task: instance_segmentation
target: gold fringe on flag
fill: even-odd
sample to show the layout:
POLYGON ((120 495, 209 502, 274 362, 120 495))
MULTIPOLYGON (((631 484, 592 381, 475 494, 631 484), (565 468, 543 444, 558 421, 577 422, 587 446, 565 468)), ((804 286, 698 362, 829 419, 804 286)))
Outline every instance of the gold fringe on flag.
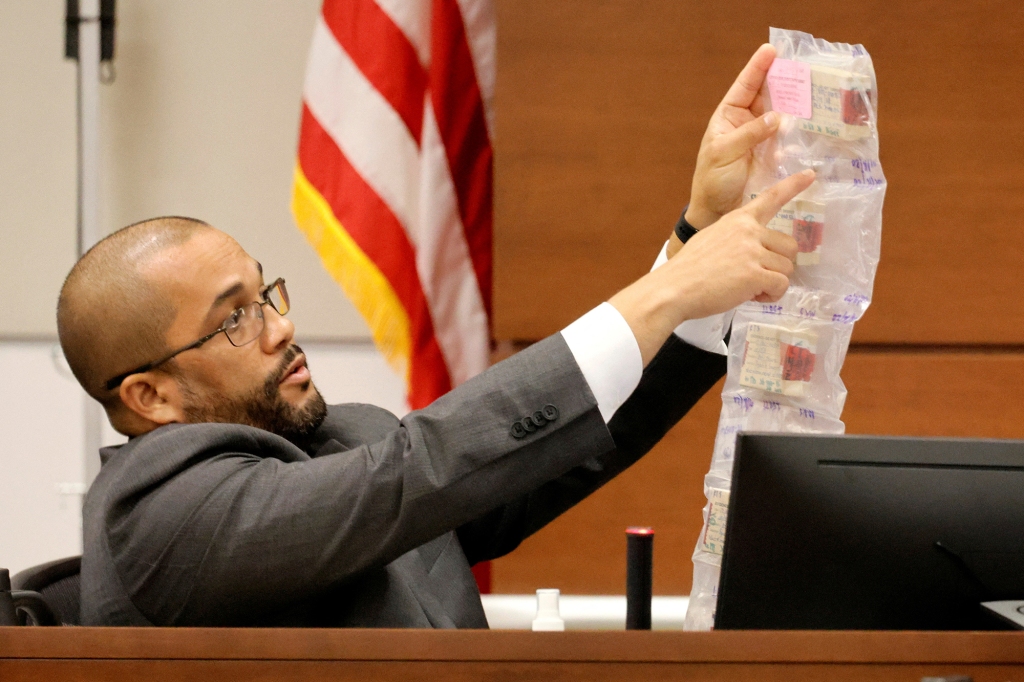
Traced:
POLYGON ((393 369, 409 382, 411 339, 409 318, 390 283, 373 262, 360 248, 336 218, 322 195, 313 187, 297 163, 296 167, 291 208, 297 225, 320 256, 326 270, 341 287, 367 322, 376 345, 393 369))

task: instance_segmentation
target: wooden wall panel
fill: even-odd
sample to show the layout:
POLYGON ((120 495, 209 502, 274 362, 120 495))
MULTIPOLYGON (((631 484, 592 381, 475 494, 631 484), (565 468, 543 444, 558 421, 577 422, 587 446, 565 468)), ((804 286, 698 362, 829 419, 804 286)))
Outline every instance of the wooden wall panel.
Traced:
MULTIPOLYGON (((624 593, 625 583, 625 543, 623 531, 629 525, 650 525, 656 529, 654 590, 659 594, 688 594, 692 577, 691 554, 701 527, 702 481, 709 464, 720 405, 721 386, 715 387, 645 459, 531 538, 512 554, 493 563, 493 589, 499 593, 528 593, 542 587, 557 587, 568 593, 624 593)), ((848 356, 843 375, 850 394, 844 415, 848 433, 1024 438, 1024 401, 1019 400, 1019 388, 1024 381, 1024 353, 928 352, 883 353, 854 351, 848 356)))
POLYGON ((799 0, 739 0, 727 4, 672 0, 499 0, 495 217, 495 333, 499 339, 537 339, 555 331, 645 271, 687 200, 693 162, 708 116, 748 57, 767 38, 769 25, 805 30, 831 40, 863 43, 873 55, 879 80, 881 156, 889 182, 881 263, 872 310, 856 329, 854 341, 886 343, 1024 343, 1024 298, 1015 295, 1023 282, 1019 254, 1024 251, 1024 108, 1024 4, 1013 0, 981 0, 969 3, 901 2, 810 3, 799 0))

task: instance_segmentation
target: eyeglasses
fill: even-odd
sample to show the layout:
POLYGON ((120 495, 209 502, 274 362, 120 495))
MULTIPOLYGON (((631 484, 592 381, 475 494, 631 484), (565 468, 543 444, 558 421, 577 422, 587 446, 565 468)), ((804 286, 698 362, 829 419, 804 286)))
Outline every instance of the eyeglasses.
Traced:
POLYGON ((148 371, 166 362, 181 353, 201 346, 219 334, 223 332, 233 346, 240 347, 253 341, 261 335, 265 325, 262 307, 269 303, 279 315, 286 315, 290 309, 290 301, 283 277, 260 290, 260 300, 235 309, 224 321, 218 329, 203 337, 187 345, 177 349, 156 361, 150 362, 114 377, 105 383, 106 390, 114 390, 129 376, 148 371))

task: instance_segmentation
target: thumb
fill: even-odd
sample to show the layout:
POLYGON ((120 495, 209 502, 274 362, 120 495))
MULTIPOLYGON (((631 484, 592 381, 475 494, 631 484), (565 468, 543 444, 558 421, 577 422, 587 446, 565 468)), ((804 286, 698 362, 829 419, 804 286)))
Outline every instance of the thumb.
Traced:
POLYGON ((778 212, 783 206, 812 184, 816 173, 811 169, 807 169, 796 174, 788 176, 760 194, 752 201, 739 210, 747 213, 753 217, 763 226, 767 224, 778 212))

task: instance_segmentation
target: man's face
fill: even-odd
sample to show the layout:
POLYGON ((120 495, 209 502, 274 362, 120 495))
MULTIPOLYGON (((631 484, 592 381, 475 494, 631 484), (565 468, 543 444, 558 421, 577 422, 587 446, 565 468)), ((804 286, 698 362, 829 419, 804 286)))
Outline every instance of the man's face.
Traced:
MULTIPOLYGON (((271 305, 263 305, 264 328, 258 339, 236 348, 222 332, 198 348, 183 352, 167 365, 180 387, 181 408, 187 422, 214 422, 247 424, 285 436, 306 436, 318 427, 326 415, 326 405, 312 381, 302 350, 293 343, 294 328, 291 322, 277 313, 271 305)), ((259 300, 265 282, 260 265, 243 251, 236 241, 217 230, 202 231, 182 245, 170 248, 145 265, 143 272, 169 296, 178 313, 165 338, 169 348, 181 347, 216 330, 235 309, 259 300)))

